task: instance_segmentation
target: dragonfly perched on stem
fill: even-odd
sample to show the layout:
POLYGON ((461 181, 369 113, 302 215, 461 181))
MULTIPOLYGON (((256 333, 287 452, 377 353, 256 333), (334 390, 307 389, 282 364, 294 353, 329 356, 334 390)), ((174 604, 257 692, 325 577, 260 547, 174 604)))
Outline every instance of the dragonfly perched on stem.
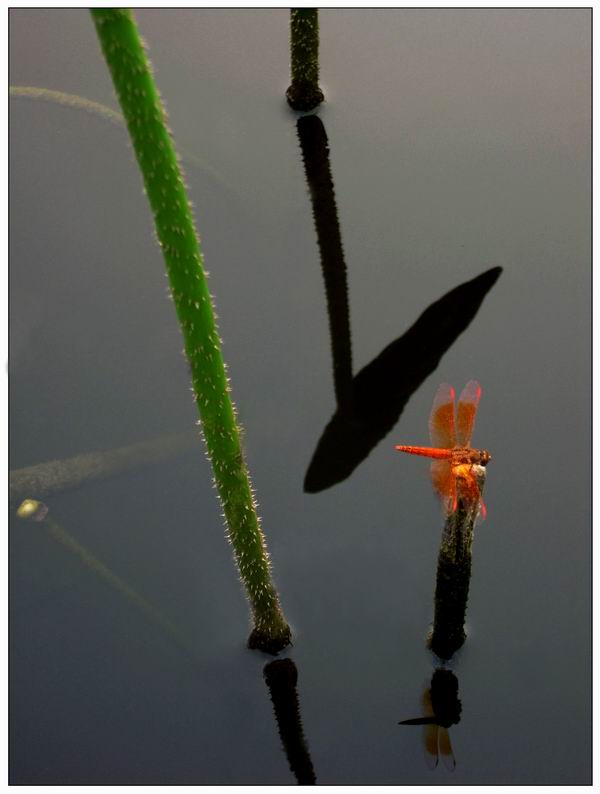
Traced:
POLYGON ((466 385, 461 394, 455 411, 455 389, 448 384, 441 384, 436 392, 429 421, 429 430, 432 447, 396 445, 395 450, 435 459, 431 465, 431 476, 433 485, 441 498, 446 514, 454 513, 458 507, 459 499, 470 505, 478 504, 481 515, 485 518, 487 512, 482 497, 479 483, 482 473, 481 467, 485 467, 491 459, 490 453, 485 450, 474 449, 470 446, 476 414, 481 395, 481 387, 477 381, 471 380, 466 385))

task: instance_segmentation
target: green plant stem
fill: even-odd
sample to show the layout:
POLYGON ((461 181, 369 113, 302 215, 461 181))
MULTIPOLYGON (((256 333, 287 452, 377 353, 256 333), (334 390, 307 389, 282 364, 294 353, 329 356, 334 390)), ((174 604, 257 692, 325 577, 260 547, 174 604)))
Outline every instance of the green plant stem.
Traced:
POLYGON ((157 236, 164 256, 172 293, 191 369, 193 388, 216 485, 224 510, 228 534, 252 610, 254 626, 248 645, 274 653, 289 644, 291 635, 270 576, 270 564, 243 455, 211 300, 198 239, 177 156, 166 122, 166 115, 131 11, 126 9, 93 9, 92 14, 101 45, 128 128, 153 214, 157 236))
POLYGON ((319 26, 318 9, 290 9, 291 61, 291 73, 292 81, 286 93, 288 103, 294 110, 303 111, 311 111, 325 99, 319 84, 319 26))

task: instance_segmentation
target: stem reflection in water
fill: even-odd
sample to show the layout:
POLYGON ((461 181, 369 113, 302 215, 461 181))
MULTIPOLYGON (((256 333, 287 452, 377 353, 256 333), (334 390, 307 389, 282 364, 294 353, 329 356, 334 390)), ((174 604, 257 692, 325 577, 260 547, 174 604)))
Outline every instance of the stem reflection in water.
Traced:
POLYGON ((287 757, 290 768, 297 780, 298 784, 316 784, 316 778, 303 730, 298 697, 296 686, 298 677, 297 669, 293 661, 289 658, 268 662, 263 671, 264 678, 269 690, 281 740, 287 757))

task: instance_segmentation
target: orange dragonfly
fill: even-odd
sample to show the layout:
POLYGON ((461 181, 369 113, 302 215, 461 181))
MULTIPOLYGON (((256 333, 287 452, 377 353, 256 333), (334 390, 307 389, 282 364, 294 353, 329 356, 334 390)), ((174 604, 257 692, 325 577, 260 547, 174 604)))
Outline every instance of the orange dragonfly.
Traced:
POLYGON ((455 389, 448 384, 440 385, 435 396, 429 422, 429 430, 432 447, 396 445, 395 449, 402 452, 434 458, 431 468, 431 477, 434 488, 440 496, 447 515, 457 511, 459 497, 469 504, 478 504, 483 519, 487 512, 479 488, 476 467, 485 467, 492 457, 488 451, 471 448, 471 439, 477 410, 481 395, 481 387, 477 381, 472 380, 467 383, 459 397, 457 410, 455 413, 455 389))

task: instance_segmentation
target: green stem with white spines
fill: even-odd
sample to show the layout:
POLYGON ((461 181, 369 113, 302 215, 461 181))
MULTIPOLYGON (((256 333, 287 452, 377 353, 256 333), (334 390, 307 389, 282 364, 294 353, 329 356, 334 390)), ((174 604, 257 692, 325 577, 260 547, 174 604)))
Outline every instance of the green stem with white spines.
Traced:
POLYGON ((92 14, 101 45, 128 128, 153 214, 156 232, 166 264, 171 290, 183 336, 206 445, 240 575, 246 589, 254 620, 254 628, 249 641, 250 646, 276 652, 289 644, 291 635, 281 609, 277 593, 271 580, 269 560, 244 459, 210 294, 208 289, 199 242, 178 159, 166 122, 166 115, 131 11, 127 9, 93 9, 92 14))
POLYGON ((319 22, 318 9, 310 8, 290 9, 291 65, 291 72, 292 82, 286 92, 287 102, 294 110, 306 112, 314 109, 325 99, 319 84, 319 22))

